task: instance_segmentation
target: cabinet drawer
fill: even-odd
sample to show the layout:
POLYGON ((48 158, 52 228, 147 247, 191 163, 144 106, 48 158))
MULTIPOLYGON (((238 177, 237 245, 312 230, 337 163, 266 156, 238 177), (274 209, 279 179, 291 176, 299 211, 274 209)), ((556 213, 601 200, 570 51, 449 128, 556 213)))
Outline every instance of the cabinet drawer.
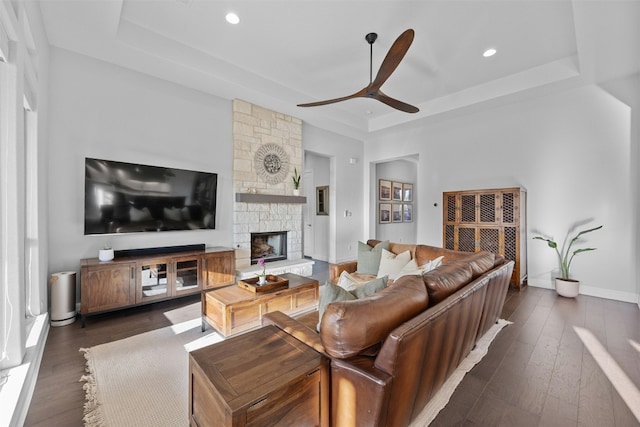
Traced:
POLYGON ((261 325, 261 308, 259 302, 253 302, 245 304, 237 305, 231 307, 227 307, 230 323, 229 334, 235 334, 261 325))
POLYGON ((294 301, 294 308, 296 311, 317 306, 318 304, 318 288, 313 288, 308 290, 301 292, 295 296, 294 301))
POLYGON ((304 377, 268 394, 266 397, 252 404, 246 411, 246 427, 261 427, 266 425, 283 426, 320 426, 321 377, 321 369, 319 368, 304 377))
POLYGON ((264 309, 263 313, 270 313, 276 311, 280 311, 284 313, 290 313, 292 309, 292 300, 295 295, 284 295, 275 297, 264 302, 264 309))

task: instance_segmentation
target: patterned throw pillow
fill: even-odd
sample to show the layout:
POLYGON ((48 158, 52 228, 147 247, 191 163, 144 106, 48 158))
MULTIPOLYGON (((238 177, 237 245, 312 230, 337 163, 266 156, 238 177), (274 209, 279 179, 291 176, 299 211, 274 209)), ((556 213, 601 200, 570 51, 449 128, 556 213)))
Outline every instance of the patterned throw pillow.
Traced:
POLYGON ((346 271, 343 271, 340 276, 336 285, 350 292, 354 290, 359 286, 369 281, 370 280, 361 280, 353 276, 346 271))

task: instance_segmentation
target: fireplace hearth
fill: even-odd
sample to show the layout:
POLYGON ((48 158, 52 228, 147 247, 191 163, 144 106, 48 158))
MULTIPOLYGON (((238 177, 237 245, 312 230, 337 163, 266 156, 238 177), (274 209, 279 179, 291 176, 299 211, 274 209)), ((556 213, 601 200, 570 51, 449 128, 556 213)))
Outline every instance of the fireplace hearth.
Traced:
POLYGON ((287 231, 279 231, 275 232, 265 232, 251 233, 251 264, 256 264, 261 258, 268 262, 283 260, 287 260, 287 231))

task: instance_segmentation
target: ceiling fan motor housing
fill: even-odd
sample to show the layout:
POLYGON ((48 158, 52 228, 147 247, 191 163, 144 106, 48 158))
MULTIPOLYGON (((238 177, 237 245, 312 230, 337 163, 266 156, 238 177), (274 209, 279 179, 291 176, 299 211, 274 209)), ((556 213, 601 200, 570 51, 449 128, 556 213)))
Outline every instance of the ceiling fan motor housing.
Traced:
POLYGON ((365 37, 366 41, 370 44, 373 44, 376 40, 378 35, 376 34, 378 33, 368 33, 365 37))

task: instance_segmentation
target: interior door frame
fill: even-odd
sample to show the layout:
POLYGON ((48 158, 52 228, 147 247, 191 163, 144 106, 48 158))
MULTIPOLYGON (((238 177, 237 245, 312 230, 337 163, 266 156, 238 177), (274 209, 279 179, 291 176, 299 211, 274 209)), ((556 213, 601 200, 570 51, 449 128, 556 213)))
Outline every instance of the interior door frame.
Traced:
POLYGON ((314 258, 315 252, 315 223, 315 194, 314 173, 312 169, 303 171, 303 192, 307 199, 307 203, 304 205, 302 223, 303 221, 303 257, 309 257, 314 258))

